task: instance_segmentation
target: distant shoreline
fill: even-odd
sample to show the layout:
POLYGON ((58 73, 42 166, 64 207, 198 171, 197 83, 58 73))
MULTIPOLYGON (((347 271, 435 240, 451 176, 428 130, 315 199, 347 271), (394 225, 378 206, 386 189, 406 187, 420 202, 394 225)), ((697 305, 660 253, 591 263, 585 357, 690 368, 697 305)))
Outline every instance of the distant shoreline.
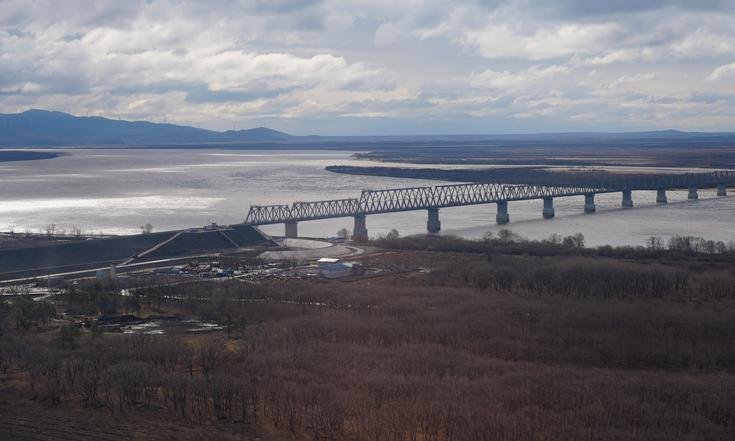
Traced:
POLYGON ((461 182, 539 185, 583 185, 593 182, 602 182, 623 179, 639 179, 651 175, 648 173, 635 171, 617 172, 591 167, 582 167, 571 169, 558 168, 552 169, 542 166, 532 165, 509 168, 497 168, 491 167, 480 169, 409 168, 374 166, 327 166, 324 170, 334 173, 407 179, 436 180, 454 182, 461 182))
POLYGON ((28 161, 33 160, 38 160, 51 159, 56 158, 62 155, 62 153, 50 152, 28 151, 0 151, 0 162, 28 161))

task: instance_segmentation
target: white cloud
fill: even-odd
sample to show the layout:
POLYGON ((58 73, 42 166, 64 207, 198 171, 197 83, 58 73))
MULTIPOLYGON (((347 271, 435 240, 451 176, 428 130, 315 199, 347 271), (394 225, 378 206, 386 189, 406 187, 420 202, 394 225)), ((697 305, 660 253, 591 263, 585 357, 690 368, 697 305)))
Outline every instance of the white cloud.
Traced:
POLYGON ((599 55, 592 56, 587 58, 581 57, 575 57, 573 60, 574 63, 579 65, 594 66, 603 66, 618 63, 627 63, 653 57, 650 49, 642 48, 624 48, 622 49, 617 49, 605 52, 599 55))
POLYGON ((735 62, 730 64, 720 66, 714 69, 711 74, 707 76, 705 80, 710 82, 717 81, 728 78, 735 78, 735 62))
POLYGON ((611 83, 609 87, 615 87, 627 84, 639 84, 645 82, 655 81, 659 77, 653 72, 648 72, 646 73, 641 73, 637 74, 625 75, 621 76, 611 83))
MULTIPOLYGON (((697 56, 730 54, 735 53, 735 36, 731 30, 729 33, 718 33, 702 28, 697 28, 692 32, 687 34, 682 38, 672 43, 670 47, 673 54, 689 57, 697 56)), ((735 25, 735 20, 729 24, 735 25)))
POLYGON ((619 31, 618 26, 612 23, 586 25, 568 24, 538 30, 528 33, 508 25, 492 25, 479 29, 465 31, 459 40, 464 44, 475 46, 480 54, 488 58, 516 58, 534 60, 539 60, 595 52, 612 40, 619 31))
POLYGON ((515 72, 487 70, 477 74, 472 74, 469 81, 471 86, 480 89, 484 88, 497 89, 521 89, 526 88, 540 81, 567 74, 570 72, 570 67, 553 65, 547 67, 533 66, 525 70, 515 72))

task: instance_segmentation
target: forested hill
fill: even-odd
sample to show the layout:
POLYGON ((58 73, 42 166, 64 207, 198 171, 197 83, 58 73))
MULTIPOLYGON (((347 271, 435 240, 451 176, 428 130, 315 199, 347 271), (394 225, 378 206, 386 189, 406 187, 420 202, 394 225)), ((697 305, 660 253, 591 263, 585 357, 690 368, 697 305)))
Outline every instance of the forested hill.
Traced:
POLYGON ((34 109, 15 114, 0 114, 0 146, 63 146, 86 145, 147 145, 227 143, 268 142, 288 142, 302 138, 263 127, 246 130, 219 132, 186 126, 138 121, 113 120, 101 117, 81 117, 59 112, 34 109))

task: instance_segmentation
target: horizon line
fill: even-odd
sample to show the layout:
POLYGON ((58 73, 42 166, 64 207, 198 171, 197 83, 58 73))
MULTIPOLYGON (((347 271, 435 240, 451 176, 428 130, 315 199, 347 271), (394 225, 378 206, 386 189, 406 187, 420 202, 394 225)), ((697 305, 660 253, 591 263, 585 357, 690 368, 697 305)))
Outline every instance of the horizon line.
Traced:
MULTIPOLYGON (((37 108, 30 108, 21 112, 11 113, 0 113, 0 116, 19 116, 32 111, 63 114, 76 118, 99 118, 115 122, 160 124, 158 125, 170 125, 216 133, 221 133, 245 131, 264 129, 279 132, 297 138, 319 137, 326 138, 371 138, 422 137, 479 137, 502 136, 532 136, 555 135, 607 135, 660 134, 668 132, 689 135, 735 135, 735 131, 697 130, 683 130, 675 128, 639 130, 621 130, 617 131, 605 130, 601 131, 589 130, 561 131, 500 132, 490 133, 431 133, 409 134, 405 133, 395 134, 354 134, 332 135, 313 134, 295 135, 285 131, 265 126, 258 126, 241 129, 218 130, 200 127, 184 122, 159 122, 145 119, 135 120, 117 118, 101 115, 80 115, 58 110, 53 110, 37 108)), ((431 118, 420 120, 427 121, 431 118)))

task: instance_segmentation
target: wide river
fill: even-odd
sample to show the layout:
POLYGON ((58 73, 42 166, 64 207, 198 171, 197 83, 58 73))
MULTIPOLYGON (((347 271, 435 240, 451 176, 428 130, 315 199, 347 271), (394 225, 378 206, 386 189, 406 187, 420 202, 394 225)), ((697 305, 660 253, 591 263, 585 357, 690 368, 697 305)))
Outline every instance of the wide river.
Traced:
MULTIPOLYGON (((64 155, 54 159, 0 163, 0 231, 39 231, 51 223, 69 231, 73 226, 89 231, 119 234, 137 233, 142 224, 151 223, 156 231, 206 225, 212 221, 222 224, 242 222, 251 204, 270 204, 326 199, 357 197, 361 190, 441 184, 445 182, 334 174, 323 170, 328 165, 371 165, 363 161, 353 160, 348 152, 321 151, 153 150, 123 149, 63 149, 64 155)), ((597 214, 583 215, 583 196, 555 199, 556 217, 550 221, 541 219, 542 201, 510 202, 509 207, 511 223, 503 227, 495 225, 495 205, 486 205, 441 209, 442 233, 478 239, 486 232, 507 228, 527 238, 544 238, 554 233, 565 235, 583 232, 588 245, 643 245, 649 236, 658 236, 664 239, 676 234, 697 236, 728 242, 735 239, 732 221, 735 217, 735 198, 717 198, 712 190, 700 190, 699 201, 687 201, 685 191, 669 191, 669 205, 655 205, 655 192, 633 192, 635 209, 620 209, 621 194, 597 195, 597 214)), ((369 216, 366 221, 370 235, 377 236, 396 228, 402 235, 426 232, 426 211, 369 216)), ((342 218, 299 223, 299 235, 311 237, 332 237, 343 227, 352 230, 352 218, 342 218)), ((283 224, 261 227, 268 234, 283 235, 283 224)))

